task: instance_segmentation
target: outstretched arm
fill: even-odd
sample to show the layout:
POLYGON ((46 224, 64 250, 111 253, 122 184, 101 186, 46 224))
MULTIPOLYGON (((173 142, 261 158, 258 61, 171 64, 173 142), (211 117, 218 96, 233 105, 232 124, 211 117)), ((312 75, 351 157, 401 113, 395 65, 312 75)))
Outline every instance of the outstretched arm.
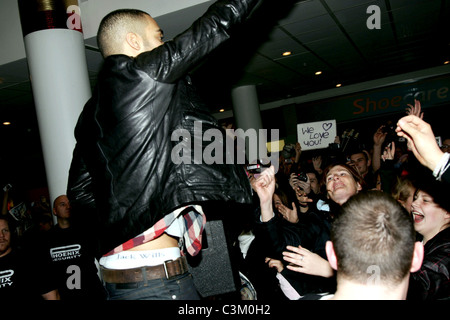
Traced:
POLYGON ((168 83, 172 83, 185 76, 190 71, 212 51, 225 41, 230 38, 230 30, 238 24, 246 20, 260 0, 221 0, 212 4, 204 14, 192 24, 190 28, 178 35, 172 40, 166 42, 162 45, 150 51, 145 52, 137 56, 135 60, 137 66, 148 73, 150 77, 158 81, 168 83))
POLYGON ((436 141, 434 134, 430 125, 417 116, 410 115, 400 119, 397 124, 396 131, 398 135, 407 139, 408 141, 408 145, 412 150, 419 162, 431 170, 435 170, 444 154, 440 149, 436 141))

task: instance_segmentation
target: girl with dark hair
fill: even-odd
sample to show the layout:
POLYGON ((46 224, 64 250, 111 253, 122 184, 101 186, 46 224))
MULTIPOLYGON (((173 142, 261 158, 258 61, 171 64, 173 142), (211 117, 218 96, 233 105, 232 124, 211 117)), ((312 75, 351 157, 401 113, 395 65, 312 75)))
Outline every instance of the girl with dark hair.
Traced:
POLYGON ((423 264, 419 270, 411 275, 408 295, 408 299, 413 300, 431 300, 450 299, 450 239, 449 186, 437 180, 429 173, 421 176, 417 183, 417 187, 411 207, 411 212, 413 216, 415 229, 423 238, 424 250, 425 248, 423 264))

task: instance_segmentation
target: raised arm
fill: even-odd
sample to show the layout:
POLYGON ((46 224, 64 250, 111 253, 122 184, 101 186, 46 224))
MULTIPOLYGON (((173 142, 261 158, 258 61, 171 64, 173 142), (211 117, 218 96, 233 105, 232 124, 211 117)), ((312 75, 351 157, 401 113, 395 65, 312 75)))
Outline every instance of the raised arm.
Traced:
POLYGON ((434 134, 430 125, 417 116, 410 115, 400 119, 397 124, 396 131, 398 135, 407 139, 408 141, 408 145, 412 150, 414 154, 421 164, 427 167, 431 170, 435 170, 444 154, 440 149, 436 141, 434 134))
POLYGON ((220 0, 209 7, 205 14, 195 21, 190 28, 178 35, 172 40, 167 42, 151 51, 145 52, 136 57, 136 63, 137 67, 145 71, 154 79, 161 82, 172 83, 184 76, 214 49, 229 38, 229 33, 232 28, 246 19, 254 8, 261 0, 220 0))
POLYGON ((273 196, 275 189, 276 184, 275 179, 274 167, 273 166, 263 171, 260 176, 256 179, 252 181, 252 187, 258 195, 260 201, 261 215, 261 221, 266 222, 273 218, 273 206, 272 202, 273 196))
POLYGON ((383 131, 384 126, 380 126, 375 133, 373 137, 374 144, 373 147, 373 151, 372 168, 373 172, 375 172, 379 169, 380 169, 381 164, 382 146, 384 142, 387 135, 387 133, 383 131))

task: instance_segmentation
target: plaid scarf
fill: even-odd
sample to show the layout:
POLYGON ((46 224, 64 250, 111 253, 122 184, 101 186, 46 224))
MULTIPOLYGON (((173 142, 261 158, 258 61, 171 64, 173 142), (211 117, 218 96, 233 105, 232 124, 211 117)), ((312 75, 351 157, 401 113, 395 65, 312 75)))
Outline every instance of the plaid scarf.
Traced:
POLYGON ((207 220, 201 206, 197 205, 190 205, 188 206, 182 207, 166 215, 149 229, 135 237, 120 245, 108 253, 103 256, 107 256, 118 253, 122 251, 128 250, 142 244, 152 240, 162 235, 167 228, 179 217, 183 217, 185 229, 183 236, 186 249, 189 254, 193 256, 197 255, 200 251, 202 246, 202 233, 207 220))

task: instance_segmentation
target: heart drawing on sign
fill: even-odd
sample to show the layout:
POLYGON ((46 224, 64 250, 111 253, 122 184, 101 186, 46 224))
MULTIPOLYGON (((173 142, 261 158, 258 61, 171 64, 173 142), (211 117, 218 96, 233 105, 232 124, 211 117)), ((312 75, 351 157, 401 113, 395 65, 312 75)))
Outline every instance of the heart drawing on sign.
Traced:
POLYGON ((332 127, 332 123, 323 123, 322 126, 325 131, 327 131, 332 127))

